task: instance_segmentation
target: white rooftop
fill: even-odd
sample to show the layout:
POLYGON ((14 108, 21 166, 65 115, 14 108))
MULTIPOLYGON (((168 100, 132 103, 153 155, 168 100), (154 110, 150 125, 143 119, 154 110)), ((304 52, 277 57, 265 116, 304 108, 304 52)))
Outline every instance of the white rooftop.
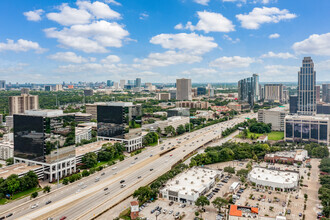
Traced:
POLYGON ((44 109, 38 109, 34 110, 26 110, 25 113, 27 115, 40 116, 47 117, 51 117, 63 115, 63 110, 44 109))
POLYGON ((163 190, 172 191, 178 192, 179 194, 188 195, 193 195, 199 193, 201 193, 209 184, 209 183, 213 181, 219 173, 219 171, 204 168, 194 167, 180 174, 173 179, 167 183, 163 190))
POLYGON ((281 171, 277 170, 272 170, 264 168, 253 168, 251 172, 249 173, 249 177, 250 177, 257 180, 265 182, 268 182, 280 184, 293 184, 299 180, 299 174, 294 172, 281 171))
POLYGON ((167 121, 172 122, 181 120, 185 118, 189 118, 188 117, 180 116, 172 116, 174 117, 169 117, 167 120, 167 121))

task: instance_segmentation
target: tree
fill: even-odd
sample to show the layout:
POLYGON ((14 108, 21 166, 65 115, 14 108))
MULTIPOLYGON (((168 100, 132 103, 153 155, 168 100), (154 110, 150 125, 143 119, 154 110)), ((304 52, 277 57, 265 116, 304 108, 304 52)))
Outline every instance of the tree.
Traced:
POLYGON ((325 146, 317 146, 319 147, 314 147, 316 148, 312 149, 312 156, 318 158, 327 158, 329 156, 329 152, 327 147, 325 146))
POLYGON ((162 132, 161 128, 159 126, 156 131, 158 134, 161 134, 162 132))
POLYGON ((143 186, 145 187, 141 187, 134 191, 133 196, 133 197, 139 199, 137 200, 141 202, 141 203, 151 198, 156 198, 157 194, 157 191, 155 189, 151 189, 150 186, 143 186))
POLYGON ((176 133, 179 135, 183 134, 184 132, 185 134, 185 129, 183 125, 179 125, 176 130, 176 133))
POLYGON ((51 187, 47 185, 47 186, 44 187, 43 190, 44 193, 49 193, 51 191, 51 187))
POLYGON ((90 172, 87 170, 83 170, 82 175, 82 177, 86 177, 90 175, 90 172))
POLYGON ((168 126, 164 128, 165 134, 169 135, 174 136, 176 132, 174 127, 172 126, 168 126))
POLYGON ((220 197, 215 198, 212 202, 213 206, 217 209, 218 209, 218 212, 221 212, 222 207, 227 205, 229 204, 228 200, 225 199, 220 197))
POLYGON ((20 182, 18 176, 18 175, 13 174, 9 176, 6 180, 7 189, 10 194, 13 194, 19 190, 20 186, 20 182))
POLYGON ((62 182, 64 185, 68 185, 69 183, 69 179, 68 178, 64 178, 62 182))
POLYGON ((31 194, 31 198, 36 198, 38 196, 38 192, 34 192, 31 194))
POLYGON ((195 202, 195 205, 200 208, 200 207, 205 208, 203 207, 210 204, 209 200, 204 196, 200 196, 200 198, 199 196, 195 202))
POLYGON ((10 158, 6 159, 6 165, 8 166, 14 164, 14 158, 10 158))
POLYGON ((226 172, 230 173, 235 174, 235 168, 233 167, 227 166, 229 167, 225 167, 224 169, 224 172, 226 172))
POLYGON ((91 168, 95 166, 96 166, 97 162, 97 157, 96 153, 92 152, 88 152, 90 153, 86 153, 82 158, 82 163, 84 163, 87 168, 91 168))
POLYGON ((236 175, 240 177, 241 176, 247 177, 247 176, 249 172, 249 170, 245 169, 241 169, 237 171, 236 174, 236 175))

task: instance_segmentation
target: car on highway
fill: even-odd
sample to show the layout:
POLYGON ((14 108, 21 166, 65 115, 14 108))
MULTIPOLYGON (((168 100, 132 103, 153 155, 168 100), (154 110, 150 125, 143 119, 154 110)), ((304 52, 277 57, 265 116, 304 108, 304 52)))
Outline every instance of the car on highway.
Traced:
POLYGON ((150 171, 153 171, 153 168, 151 168, 150 171))
POLYGON ((139 179, 142 177, 140 176, 136 177, 139 179))
POLYGON ((64 220, 68 217, 64 216, 60 218, 60 220, 64 220))
POLYGON ((135 157, 135 160, 139 159, 137 158, 139 157, 135 157))
POLYGON ((126 184, 122 184, 121 187, 122 188, 126 187, 126 184))
POLYGON ((100 177, 96 177, 95 180, 95 182, 98 182, 100 179, 100 177))
POLYGON ((135 161, 132 161, 131 164, 135 164, 135 161))
POLYGON ((31 209, 33 209, 39 206, 38 205, 37 203, 33 205, 32 204, 31 209))
POLYGON ((121 180, 120 183, 124 183, 125 181, 126 180, 121 180))
POLYGON ((45 203, 47 205, 51 203, 53 201, 50 200, 45 203))
POLYGON ((108 189, 108 187, 104 188, 104 191, 107 191, 108 189))
POLYGON ((110 192, 111 191, 107 191, 106 190, 105 195, 108 195, 110 192))
POLYGON ((117 168, 117 167, 113 167, 112 170, 118 169, 117 168))
POLYGON ((6 218, 8 218, 14 215, 12 214, 14 213, 11 213, 7 215, 6 218))
POLYGON ((83 185, 82 188, 83 189, 87 187, 87 185, 83 185))
POLYGON ((75 192, 78 193, 80 192, 80 189, 79 189, 75 192))
POLYGON ((105 175, 105 173, 104 171, 101 175, 101 176, 105 175))

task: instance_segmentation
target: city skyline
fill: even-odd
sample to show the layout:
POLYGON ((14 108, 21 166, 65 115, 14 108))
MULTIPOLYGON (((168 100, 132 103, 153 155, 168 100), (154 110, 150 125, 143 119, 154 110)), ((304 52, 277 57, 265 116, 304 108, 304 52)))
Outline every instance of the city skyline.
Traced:
POLYGON ((0 67, 1 79, 14 83, 60 83, 64 81, 99 81, 142 78, 144 82, 174 83, 176 78, 191 78, 193 82, 215 82, 222 83, 238 81, 255 73, 259 74, 261 82, 296 82, 301 60, 306 56, 311 56, 314 61, 317 74, 317 82, 328 81, 330 41, 330 34, 327 28, 329 2, 323 1, 306 6, 307 1, 289 1, 243 1, 211 0, 207 1, 189 0, 170 0, 165 3, 149 1, 129 2, 108 0, 104 1, 92 1, 24 2, 4 1, 0 3, 2 10, 0 45, 0 67), (309 13, 315 10, 319 13, 309 13))

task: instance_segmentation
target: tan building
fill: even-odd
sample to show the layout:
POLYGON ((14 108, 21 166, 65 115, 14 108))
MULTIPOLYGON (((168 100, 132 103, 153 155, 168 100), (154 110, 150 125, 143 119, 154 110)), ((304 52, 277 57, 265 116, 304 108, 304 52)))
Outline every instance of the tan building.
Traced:
POLYGON ((183 78, 181 79, 176 79, 176 89, 177 87, 176 94, 176 99, 179 100, 192 100, 192 94, 191 79, 187 79, 183 78))
POLYGON ((88 104, 86 104, 86 112, 87 114, 91 114, 91 116, 92 114, 91 119, 96 120, 97 120, 97 105, 104 104, 106 103, 99 102, 98 103, 88 104))
POLYGON ((171 99, 170 94, 171 93, 157 93, 156 96, 157 100, 163 100, 167 101, 171 99))
POLYGON ((239 112, 244 111, 250 110, 250 105, 247 103, 242 103, 240 104, 235 102, 231 102, 230 104, 229 102, 227 106, 229 106, 227 107, 231 109, 239 112))
POLYGON ((58 84, 54 86, 54 91, 63 91, 63 88, 61 84, 58 84))
POLYGON ((185 108, 190 108, 203 109, 207 109, 211 106, 209 102, 197 101, 179 101, 181 102, 176 102, 176 107, 185 108))
POLYGON ((283 93, 284 89, 282 84, 265 84, 264 87, 264 100, 267 101, 278 102, 282 102, 286 101, 283 93))
POLYGON ((39 100, 38 95, 35 95, 23 94, 20 96, 10 96, 9 99, 9 115, 18 114, 24 113, 26 110, 30 110, 39 109, 39 100))
POLYGON ((284 108, 279 107, 272 109, 259 109, 258 112, 258 122, 262 122, 267 124, 270 123, 272 124, 272 130, 277 131, 284 131, 284 120, 285 116, 289 113, 288 110, 288 108, 284 108))

